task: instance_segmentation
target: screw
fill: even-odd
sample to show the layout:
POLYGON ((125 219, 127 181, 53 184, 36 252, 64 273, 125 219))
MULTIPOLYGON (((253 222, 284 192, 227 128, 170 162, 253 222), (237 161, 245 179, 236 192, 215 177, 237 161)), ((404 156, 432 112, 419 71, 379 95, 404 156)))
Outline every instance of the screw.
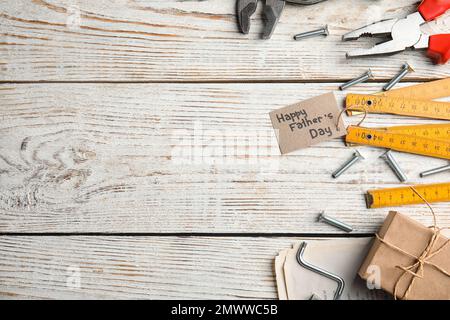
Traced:
POLYGON ((448 166, 445 166, 433 169, 420 173, 420 177, 422 177, 422 178, 427 176, 436 174, 447 171, 450 171, 450 165, 446 165, 448 166))
POLYGON ((383 159, 384 159, 394 172, 397 176, 401 182, 405 182, 408 179, 406 175, 400 167, 398 163, 394 157, 393 156, 391 150, 389 150, 379 157, 383 159))
POLYGON ((347 224, 340 221, 336 219, 326 215, 323 213, 321 213, 318 218, 319 223, 320 222, 324 222, 328 224, 336 227, 344 231, 348 232, 352 232, 353 230, 353 228, 347 224))
POLYGON ((306 32, 300 33, 294 36, 294 40, 296 40, 296 41, 311 37, 322 35, 327 36, 329 35, 328 25, 326 25, 326 26, 319 29, 306 32))
POLYGON ((373 78, 373 74, 370 68, 368 71, 361 76, 350 81, 340 86, 339 88, 341 91, 346 89, 357 84, 364 82, 370 79, 371 78, 373 78))
POLYGON ((359 161, 364 159, 364 157, 356 150, 352 158, 350 159, 345 163, 337 170, 332 174, 332 177, 336 179, 337 178, 350 168, 352 166, 359 161))
POLYGON ((405 77, 409 72, 413 72, 415 70, 407 63, 406 62, 403 66, 402 71, 393 78, 390 82, 386 84, 383 88, 384 91, 388 91, 391 89, 405 77))

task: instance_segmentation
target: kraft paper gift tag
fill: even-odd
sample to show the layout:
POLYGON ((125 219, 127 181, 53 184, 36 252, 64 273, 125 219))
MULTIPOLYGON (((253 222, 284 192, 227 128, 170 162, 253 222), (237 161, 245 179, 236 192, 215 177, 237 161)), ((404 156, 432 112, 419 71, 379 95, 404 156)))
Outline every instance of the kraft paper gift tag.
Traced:
POLYGON ((342 119, 337 123, 340 111, 334 93, 331 92, 270 112, 270 116, 274 130, 275 130, 281 153, 283 154, 307 147, 317 143, 346 135, 346 130, 342 119))

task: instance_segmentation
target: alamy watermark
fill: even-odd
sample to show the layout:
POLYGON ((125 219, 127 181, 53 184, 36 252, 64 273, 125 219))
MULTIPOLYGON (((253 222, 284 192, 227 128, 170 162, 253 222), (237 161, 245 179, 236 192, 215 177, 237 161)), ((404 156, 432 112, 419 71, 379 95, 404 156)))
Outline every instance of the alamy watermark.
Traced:
POLYGON ((81 25, 81 14, 79 6, 77 4, 73 4, 67 7, 67 14, 66 25, 68 29, 73 30, 79 29, 81 25))
POLYGON ((366 282, 367 287, 369 290, 380 289, 381 289, 381 270, 379 266, 377 265, 371 265, 367 268, 366 272, 368 275, 366 282))
POLYGON ((264 130, 241 130, 233 128, 227 129, 214 129, 206 128, 202 122, 195 121, 192 128, 173 130, 171 136, 171 160, 178 165, 221 165, 225 166, 229 165, 235 168, 252 166, 256 166, 260 172, 272 172, 278 170, 279 164, 279 150, 273 129, 271 128, 264 130))
POLYGON ((80 289, 81 287, 81 272, 79 266, 72 265, 72 266, 67 267, 66 272, 66 286, 69 288, 76 289, 80 289))

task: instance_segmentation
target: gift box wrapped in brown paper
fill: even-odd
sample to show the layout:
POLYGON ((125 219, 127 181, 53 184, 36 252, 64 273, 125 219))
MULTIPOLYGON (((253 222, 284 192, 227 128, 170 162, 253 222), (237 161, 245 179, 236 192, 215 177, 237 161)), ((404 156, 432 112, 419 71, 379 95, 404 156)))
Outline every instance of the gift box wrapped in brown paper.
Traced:
POLYGON ((433 300, 450 299, 450 244, 448 239, 433 228, 429 228, 408 217, 397 212, 390 212, 375 239, 373 245, 360 269, 359 274, 362 278, 375 283, 378 277, 382 289, 392 294, 398 299, 421 300, 433 300))

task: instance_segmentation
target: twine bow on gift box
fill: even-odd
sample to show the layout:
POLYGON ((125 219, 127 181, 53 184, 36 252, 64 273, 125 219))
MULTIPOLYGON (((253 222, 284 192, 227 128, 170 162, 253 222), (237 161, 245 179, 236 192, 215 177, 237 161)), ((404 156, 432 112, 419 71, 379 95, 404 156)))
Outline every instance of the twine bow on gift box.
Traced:
POLYGON ((413 255, 394 245, 384 240, 376 234, 377 239, 382 243, 395 250, 414 259, 416 262, 409 266, 396 266, 396 268, 402 269, 403 273, 396 282, 394 288, 394 298, 399 297, 398 290, 398 286, 405 276, 409 274, 413 276, 404 294, 401 298, 403 300, 407 300, 417 278, 424 279, 424 268, 426 264, 433 267, 448 277, 450 277, 450 272, 430 261, 433 257, 441 253, 450 243, 450 239, 447 239, 443 245, 434 250, 441 231, 448 228, 441 228, 437 227, 436 215, 433 209, 426 199, 413 187, 411 188, 424 202, 430 209, 433 217, 433 224, 430 228, 433 232, 431 237, 425 249, 420 256, 413 255))

